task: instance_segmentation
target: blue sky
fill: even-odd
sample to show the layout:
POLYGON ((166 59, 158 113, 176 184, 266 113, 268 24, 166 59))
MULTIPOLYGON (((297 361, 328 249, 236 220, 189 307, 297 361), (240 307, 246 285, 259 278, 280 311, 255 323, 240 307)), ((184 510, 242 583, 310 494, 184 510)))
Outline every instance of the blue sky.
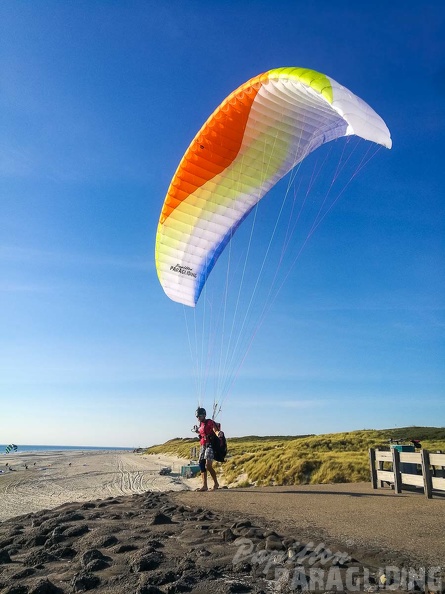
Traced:
MULTIPOLYGON (((0 442, 41 444, 143 446, 190 434, 197 400, 195 369, 188 346, 183 307, 170 301, 159 286, 154 265, 154 243, 160 210, 171 178, 184 151, 209 114, 236 87, 257 74, 279 66, 305 66, 327 74, 367 101, 386 121, 393 137, 393 150, 380 149, 347 188, 305 248, 253 340, 222 408, 221 419, 228 435, 317 433, 414 425, 443 425, 445 417, 444 328, 445 282, 443 136, 445 125, 443 98, 445 87, 445 8, 442 2, 260 2, 213 2, 63 1, 3 2, 0 8, 1 117, 0 122, 0 442)), ((260 241, 265 239, 273 197, 266 197, 256 230, 260 241)), ((213 390, 209 386, 202 404, 211 409, 213 390)), ((272 196, 285 193, 281 185, 272 196)))

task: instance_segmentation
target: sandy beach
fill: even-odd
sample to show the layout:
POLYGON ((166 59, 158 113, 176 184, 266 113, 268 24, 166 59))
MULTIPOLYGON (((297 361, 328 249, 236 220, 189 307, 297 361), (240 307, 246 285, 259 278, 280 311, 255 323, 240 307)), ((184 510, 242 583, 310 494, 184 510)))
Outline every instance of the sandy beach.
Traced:
POLYGON ((15 453, 0 458, 0 498, 0 521, 27 513, 56 507, 62 504, 75 501, 81 502, 113 496, 127 495, 149 491, 170 491, 193 489, 198 485, 197 479, 180 479, 180 468, 189 461, 178 458, 147 455, 128 451, 61 451, 15 453), (171 466, 172 474, 165 476, 159 475, 159 470, 165 466, 171 466))
POLYGON ((240 489, 222 488, 215 492, 195 493, 200 479, 181 479, 180 468, 187 461, 170 457, 148 456, 125 451, 103 452, 58 452, 16 454, 0 461, 0 594, 57 594, 92 591, 102 594, 174 594, 178 592, 234 594, 238 592, 261 594, 266 592, 295 593, 296 585, 307 583, 309 591, 331 590, 334 582, 347 590, 352 577, 360 582, 354 591, 375 592, 384 588, 379 580, 382 571, 390 578, 391 591, 415 591, 404 581, 413 569, 424 583, 419 590, 442 592, 445 584, 444 498, 425 499, 422 493, 411 492, 396 496, 390 489, 373 491, 370 484, 311 485, 240 489), (158 474, 162 466, 172 466, 172 474, 165 476, 158 474), (318 581, 312 588, 311 581, 316 569, 318 581), (400 588, 394 586, 394 579, 400 581, 400 588))

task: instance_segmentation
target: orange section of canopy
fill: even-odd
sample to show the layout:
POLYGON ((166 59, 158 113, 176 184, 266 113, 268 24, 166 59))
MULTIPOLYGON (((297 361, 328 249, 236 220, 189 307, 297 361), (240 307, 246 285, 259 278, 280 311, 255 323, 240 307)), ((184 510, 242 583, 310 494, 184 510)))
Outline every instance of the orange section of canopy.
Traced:
POLYGON ((264 75, 260 75, 237 89, 217 108, 204 125, 187 150, 170 185, 162 211, 160 223, 164 223, 177 206, 197 189, 227 168, 236 158, 240 149, 252 104, 264 79, 264 75))

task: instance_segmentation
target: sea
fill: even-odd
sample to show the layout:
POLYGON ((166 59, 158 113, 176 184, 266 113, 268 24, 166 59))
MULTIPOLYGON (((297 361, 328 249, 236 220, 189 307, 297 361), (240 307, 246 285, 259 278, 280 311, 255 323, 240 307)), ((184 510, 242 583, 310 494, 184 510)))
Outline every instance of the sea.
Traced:
MULTIPOLYGON (((73 446, 51 445, 29 445, 15 444, 17 447, 17 452, 11 451, 10 454, 28 452, 39 452, 62 451, 133 451, 134 448, 122 447, 92 446, 73 446)), ((8 455, 5 453, 6 447, 10 444, 0 444, 0 455, 8 455)))

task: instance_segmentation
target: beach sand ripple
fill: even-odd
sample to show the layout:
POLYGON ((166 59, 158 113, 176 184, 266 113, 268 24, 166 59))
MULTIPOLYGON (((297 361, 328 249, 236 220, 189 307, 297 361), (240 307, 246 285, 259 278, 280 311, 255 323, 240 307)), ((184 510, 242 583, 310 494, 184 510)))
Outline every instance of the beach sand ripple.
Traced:
POLYGON ((64 503, 75 501, 87 501, 110 496, 130 495, 150 491, 185 490, 195 487, 196 480, 180 479, 180 466, 188 462, 177 458, 138 454, 128 451, 86 451, 56 451, 21 453, 5 456, 0 461, 0 468, 3 472, 0 476, 0 521, 23 514, 56 507, 64 503), (164 466, 170 466, 173 472, 166 476, 161 476, 158 471, 164 466))

